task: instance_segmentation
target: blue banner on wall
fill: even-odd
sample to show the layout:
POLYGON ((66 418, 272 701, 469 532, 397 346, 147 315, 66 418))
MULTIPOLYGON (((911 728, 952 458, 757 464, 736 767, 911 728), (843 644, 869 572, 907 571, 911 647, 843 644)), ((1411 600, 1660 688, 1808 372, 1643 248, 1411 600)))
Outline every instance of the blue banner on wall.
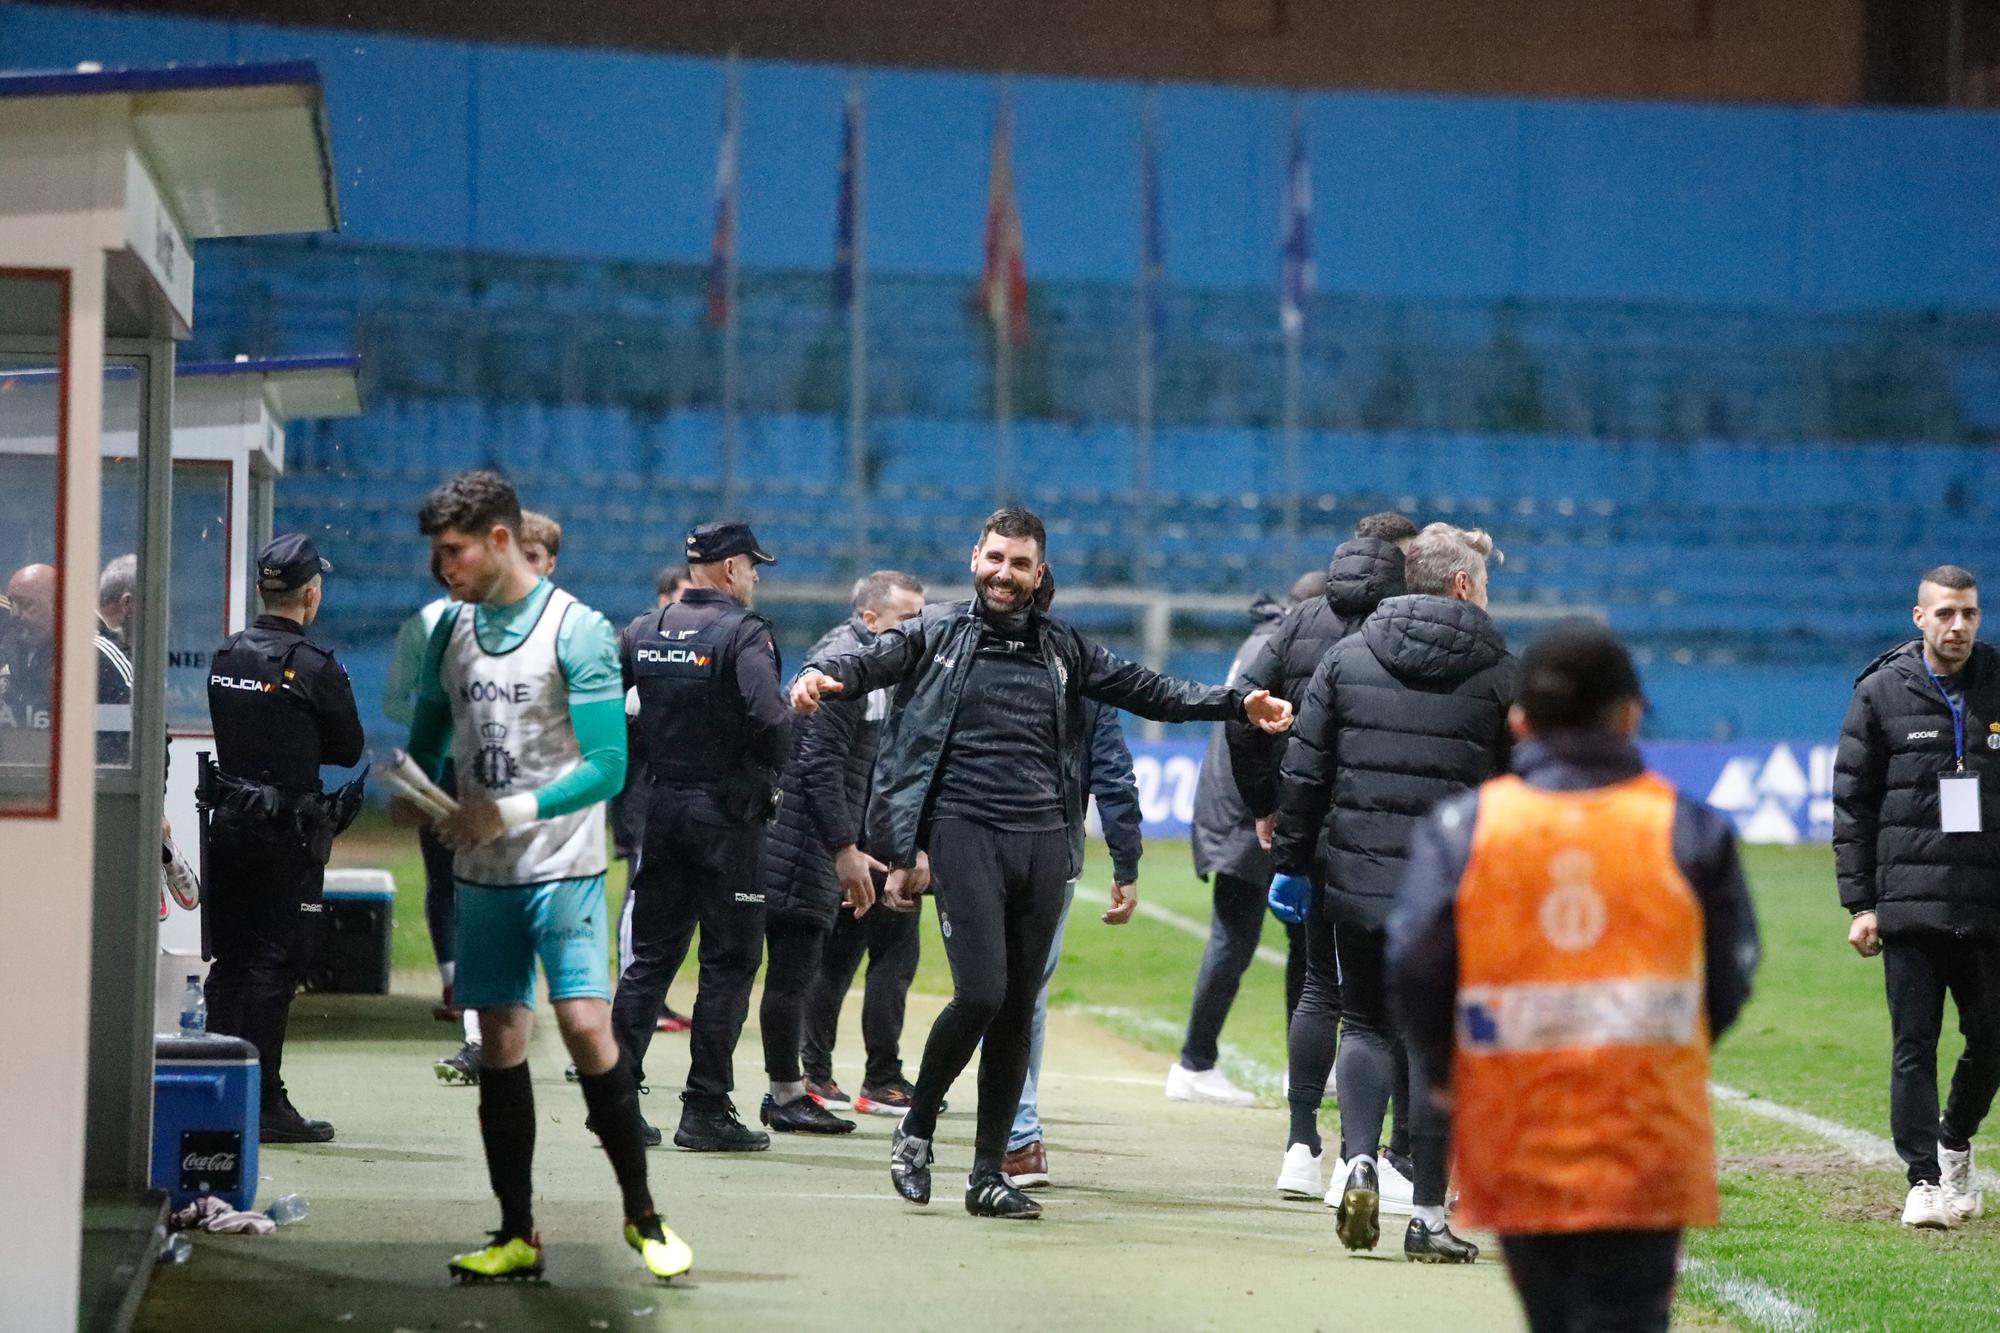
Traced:
MULTIPOLYGON (((1660 742, 1642 746, 1648 765, 1685 792, 1730 816, 1745 842, 1771 844, 1824 843, 1831 841, 1834 745, 1808 742, 1744 743, 1660 742)), ((1188 837, 1205 746, 1192 742, 1133 743, 1131 747, 1147 837, 1188 837)))

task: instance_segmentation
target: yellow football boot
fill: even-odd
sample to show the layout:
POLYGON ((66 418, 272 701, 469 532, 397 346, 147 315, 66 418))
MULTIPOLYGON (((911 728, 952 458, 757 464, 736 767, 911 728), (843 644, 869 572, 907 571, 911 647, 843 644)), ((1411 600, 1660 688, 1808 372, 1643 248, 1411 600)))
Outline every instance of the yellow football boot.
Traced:
POLYGON ((692 1249, 662 1222, 657 1214, 649 1214, 636 1222, 628 1221, 624 1228, 624 1237, 627 1244, 640 1255, 648 1271, 657 1279, 664 1282, 688 1272, 694 1263, 692 1249))
POLYGON ((493 1243, 481 1249, 455 1256, 448 1265, 452 1278, 461 1283, 477 1283, 501 1281, 540 1281, 544 1273, 543 1251, 538 1233, 530 1238, 506 1237, 496 1232, 491 1234, 493 1243))

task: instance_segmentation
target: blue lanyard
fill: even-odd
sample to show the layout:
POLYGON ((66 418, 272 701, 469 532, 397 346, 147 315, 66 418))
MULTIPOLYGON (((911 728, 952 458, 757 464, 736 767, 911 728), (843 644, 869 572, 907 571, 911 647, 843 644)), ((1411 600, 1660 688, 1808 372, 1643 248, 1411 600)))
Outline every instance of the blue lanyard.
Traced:
POLYGON ((1926 671, 1944 698, 1953 717, 1955 754, 1958 771, 1963 772, 1965 768, 1965 706, 1961 698, 1955 698, 1945 689, 1942 679, 1926 665, 1926 671))

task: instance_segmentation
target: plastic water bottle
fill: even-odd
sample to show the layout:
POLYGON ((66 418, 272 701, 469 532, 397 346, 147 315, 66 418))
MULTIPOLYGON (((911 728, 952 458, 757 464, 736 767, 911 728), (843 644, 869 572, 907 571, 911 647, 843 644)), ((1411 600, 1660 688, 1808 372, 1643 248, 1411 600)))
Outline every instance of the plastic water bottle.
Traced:
POLYGON ((159 1264, 176 1266, 186 1264, 191 1257, 192 1245, 191 1238, 187 1234, 178 1232, 166 1237, 157 1260, 159 1264))
POLYGON ((304 1195, 294 1192, 280 1197, 268 1206, 265 1211, 275 1225, 282 1227, 304 1220, 308 1212, 308 1203, 304 1195))
POLYGON ((199 974, 191 974, 187 978, 179 1021, 181 1036, 197 1037, 205 1035, 207 1020, 206 1002, 199 974))

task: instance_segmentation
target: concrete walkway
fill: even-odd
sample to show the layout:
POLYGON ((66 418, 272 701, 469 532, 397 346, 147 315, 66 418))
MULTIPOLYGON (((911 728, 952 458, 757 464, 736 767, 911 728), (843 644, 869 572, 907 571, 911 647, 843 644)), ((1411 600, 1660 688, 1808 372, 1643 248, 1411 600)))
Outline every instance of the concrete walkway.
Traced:
MULTIPOLYGON (((1010 1329, 1014 1328, 1508 1330, 1522 1325, 1499 1263, 1445 1269, 1405 1264, 1394 1224, 1371 1256, 1342 1252, 1324 1206, 1280 1203, 1271 1190, 1285 1131, 1281 1110, 1179 1107, 1161 1095, 1166 1061, 1071 1015, 1053 1019, 1043 1102, 1056 1187, 1041 1193, 1048 1213, 1037 1224, 974 1220, 963 1211, 959 1184, 969 1163, 974 1084, 968 1070, 941 1125, 936 1200, 927 1210, 909 1207, 890 1193, 885 1161, 891 1121, 874 1117, 843 1139, 780 1138, 768 1154, 729 1157, 656 1150, 651 1156, 655 1197, 697 1254, 695 1271, 669 1288, 652 1285, 620 1242, 615 1184, 583 1121, 581 1093, 560 1078, 564 1059, 550 1025, 538 1033, 533 1055, 539 1123, 537 1216, 548 1250, 548 1286, 459 1289, 448 1284, 444 1262, 496 1223, 476 1133, 476 1091, 436 1085, 429 1060, 455 1047, 454 1029, 432 1021, 414 975, 408 993, 387 997, 300 997, 287 1071, 297 1104, 339 1125, 334 1145, 263 1150, 261 1203, 296 1189, 310 1198, 310 1218, 267 1238, 198 1236, 189 1265, 159 1270, 136 1325, 143 1330, 326 1329, 350 1331, 518 1329, 1010 1329)), ((662 1035, 654 1048, 655 1088, 644 1109, 672 1133, 686 1039, 662 1035)), ((740 1109, 752 1120, 760 1091, 754 1008, 737 1063, 740 1109)), ((910 1046, 917 1046, 938 1001, 913 996, 910 1046)), ((859 1033, 844 1036, 842 1075, 858 1076, 859 1033)))

